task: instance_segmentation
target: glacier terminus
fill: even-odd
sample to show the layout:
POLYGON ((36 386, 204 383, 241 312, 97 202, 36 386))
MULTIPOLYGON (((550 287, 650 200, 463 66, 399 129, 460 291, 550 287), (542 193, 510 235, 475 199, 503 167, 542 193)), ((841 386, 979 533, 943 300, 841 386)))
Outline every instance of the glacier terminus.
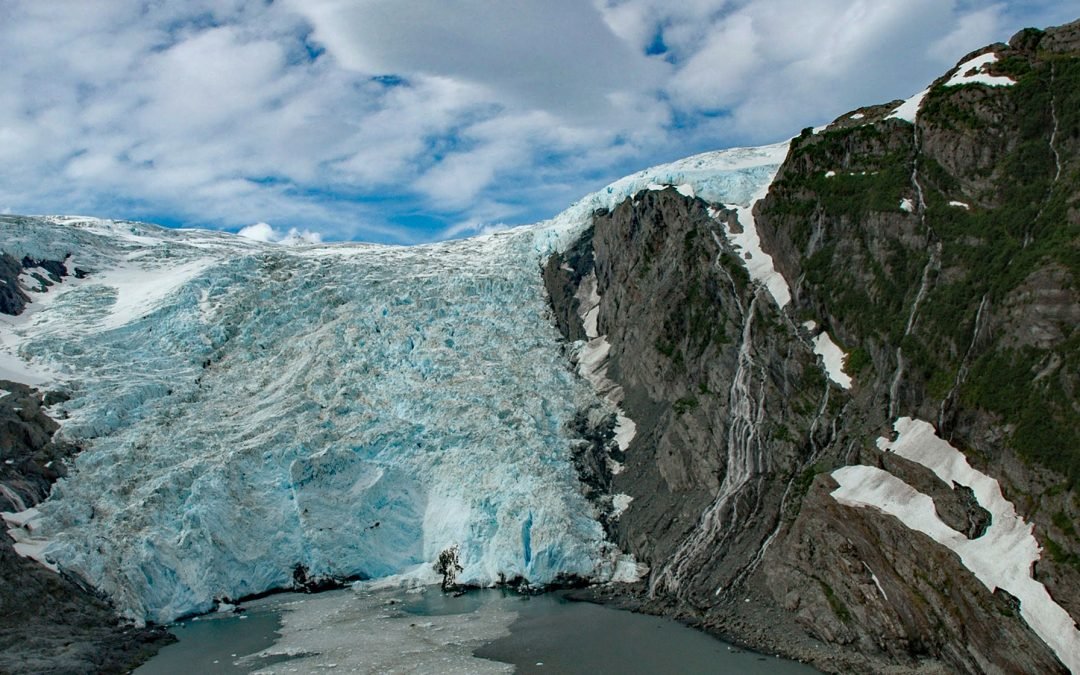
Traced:
POLYGON ((607 540, 600 519, 634 507, 616 496, 593 503, 585 498, 572 461, 580 421, 614 425, 618 409, 574 370, 566 352, 587 348, 584 342, 568 346, 553 325, 539 270, 547 256, 580 236, 596 209, 609 208, 649 186, 673 185, 714 203, 748 209, 772 179, 788 148, 785 144, 710 153, 635 174, 583 199, 551 221, 465 240, 410 247, 357 244, 269 244, 227 234, 76 217, 5 218, 10 253, 85 269, 86 277, 36 289, 24 314, 0 318, 0 377, 61 389, 71 398, 52 408, 65 436, 85 449, 39 510, 16 521, 36 554, 108 594, 122 614, 137 622, 163 622, 213 609, 219 602, 290 585, 299 569, 306 577, 367 578, 427 574, 441 551, 457 545, 463 570, 457 581, 484 586, 516 579, 540 585, 572 577, 598 581, 635 579, 641 567, 607 540))

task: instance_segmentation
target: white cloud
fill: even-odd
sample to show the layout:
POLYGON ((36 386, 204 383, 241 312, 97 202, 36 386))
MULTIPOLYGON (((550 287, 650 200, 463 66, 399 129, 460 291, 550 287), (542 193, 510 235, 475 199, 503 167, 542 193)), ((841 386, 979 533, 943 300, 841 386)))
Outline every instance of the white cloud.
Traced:
POLYGON ((241 237, 268 243, 277 243, 285 245, 317 244, 322 242, 322 236, 318 233, 306 229, 302 231, 294 227, 283 233, 277 230, 267 223, 259 222, 240 229, 237 234, 241 237))
POLYGON ((0 11, 0 203, 20 212, 75 212, 234 229, 252 222, 293 222, 331 238, 358 238, 407 242, 551 215, 576 197, 618 176, 655 162, 727 145, 774 140, 862 105, 910 95, 952 65, 962 54, 1030 23, 1045 24, 1080 15, 1080 0, 1007 3, 982 0, 684 0, 522 0, 512 3, 481 0, 394 2, 390 0, 194 0, 184 3, 147 3, 140 0, 6 0, 0 11), (426 222, 425 231, 405 230, 395 222, 426 222))
POLYGON ((323 42, 344 67, 368 74, 433 75, 473 83, 488 89, 492 101, 507 107, 546 110, 573 120, 606 121, 610 112, 605 100, 608 93, 628 90, 643 91, 659 84, 666 68, 652 61, 613 34, 593 7, 578 0, 522 0, 512 3, 483 0, 402 3, 397 0, 367 0, 363 2, 345 2, 341 0, 293 0, 292 7, 309 18, 315 27, 315 38, 323 42))
POLYGON ((255 224, 247 226, 239 230, 237 234, 241 237, 263 242, 270 243, 280 240, 280 234, 270 225, 264 222, 260 222, 255 224))
POLYGON ((950 59, 957 60, 966 53, 972 50, 972 45, 980 46, 991 43, 1000 38, 1001 31, 1000 27, 1004 20, 1003 13, 1005 8, 1004 4, 996 4, 989 7, 959 17, 952 30, 930 46, 929 51, 936 58, 943 61, 950 59))

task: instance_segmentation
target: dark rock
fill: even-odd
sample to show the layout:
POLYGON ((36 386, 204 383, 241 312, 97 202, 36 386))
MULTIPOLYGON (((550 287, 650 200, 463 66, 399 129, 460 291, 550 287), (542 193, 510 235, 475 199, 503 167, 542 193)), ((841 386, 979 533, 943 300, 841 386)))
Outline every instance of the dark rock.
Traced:
POLYGON ((22 266, 17 259, 5 253, 0 253, 0 313, 16 316, 21 313, 30 299, 22 290, 19 284, 19 276, 22 272, 22 266))

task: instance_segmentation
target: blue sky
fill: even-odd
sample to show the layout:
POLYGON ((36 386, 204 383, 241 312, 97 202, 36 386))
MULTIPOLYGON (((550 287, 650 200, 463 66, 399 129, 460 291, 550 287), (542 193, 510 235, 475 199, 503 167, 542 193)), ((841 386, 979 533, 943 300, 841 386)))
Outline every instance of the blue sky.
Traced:
POLYGON ((1080 18, 1080 0, 997 2, 969 0, 362 0, 188 0, 182 3, 142 0, 4 0, 0 5, 0 212, 80 214, 237 231, 254 223, 267 239, 305 232, 324 238, 406 243, 461 236, 550 217, 581 196, 640 168, 706 150, 780 140, 859 106, 907 97, 955 64, 966 53, 1029 26, 1055 25, 1080 18))

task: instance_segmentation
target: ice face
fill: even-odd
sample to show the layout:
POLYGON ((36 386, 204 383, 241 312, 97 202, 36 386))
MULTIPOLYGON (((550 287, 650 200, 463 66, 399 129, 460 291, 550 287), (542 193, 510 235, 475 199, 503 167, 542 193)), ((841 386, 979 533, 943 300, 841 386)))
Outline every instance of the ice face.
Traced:
POLYGON ((0 320, 0 354, 68 389, 73 397, 57 409, 65 435, 87 448, 41 509, 36 534, 51 540, 46 555, 107 593, 128 618, 161 622, 212 608, 215 598, 241 596, 289 584, 296 564, 317 575, 384 577, 430 562, 446 547, 458 545, 463 567, 459 582, 485 584, 519 576, 543 584, 565 573, 606 580, 629 563, 607 542, 572 468, 568 421, 590 406, 615 409, 570 367, 549 314, 539 271, 546 256, 576 239, 596 208, 610 208, 652 182, 687 186, 713 200, 746 206, 783 159, 783 147, 711 153, 637 174, 583 199, 552 221, 474 239, 408 248, 353 244, 285 247, 221 234, 88 219, 60 218, 2 221, 10 254, 61 259, 71 253, 89 277, 68 280, 38 297, 25 315, 0 320))
POLYGON ((167 243, 150 249, 176 264, 142 266, 149 253, 126 261, 123 275, 109 269, 58 296, 53 306, 83 307, 84 333, 50 333, 26 342, 23 351, 44 356, 63 353, 67 372, 82 373, 64 432, 94 442, 43 509, 42 531, 53 539, 49 555, 109 593, 130 616, 164 620, 208 608, 216 596, 232 597, 290 583, 293 566, 303 564, 311 574, 382 576, 435 557, 444 548, 458 543, 465 568, 460 580, 484 584, 519 575, 543 584, 562 572, 594 577, 605 554, 602 532, 578 491, 564 427, 578 408, 592 404, 593 393, 564 365, 537 278, 537 254, 528 231, 504 236, 417 249, 370 247, 289 251, 267 248, 235 258, 215 259, 194 276, 186 276, 205 251, 167 243), (135 278, 141 270, 149 280, 184 278, 177 288, 119 319, 116 310, 125 295, 107 280, 135 278))

